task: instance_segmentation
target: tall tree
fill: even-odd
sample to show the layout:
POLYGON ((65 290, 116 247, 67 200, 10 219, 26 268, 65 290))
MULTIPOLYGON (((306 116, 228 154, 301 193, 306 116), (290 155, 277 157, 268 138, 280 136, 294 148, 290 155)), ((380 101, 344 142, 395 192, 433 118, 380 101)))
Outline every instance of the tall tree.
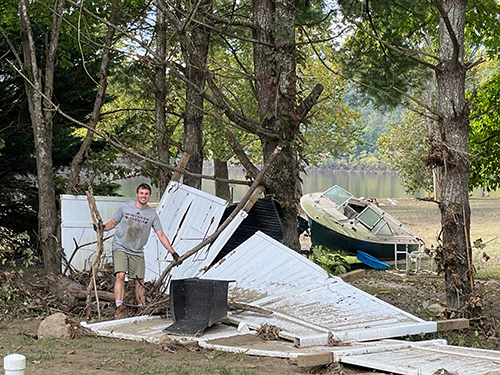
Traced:
MULTIPOLYGON (((202 93, 204 89, 206 78, 204 73, 208 56, 210 37, 210 17, 213 5, 213 0, 190 1, 185 9, 181 2, 172 2, 169 6, 159 10, 165 13, 176 32, 179 41, 184 63, 183 74, 185 78, 185 109, 183 114, 184 126, 184 149, 190 156, 186 169, 191 172, 201 174, 203 165, 203 132, 204 110, 204 99, 202 93)), ((183 183, 196 188, 201 188, 201 177, 184 176, 183 183)))
POLYGON ((25 78, 25 85, 33 129, 36 154, 39 204, 38 212, 40 245, 43 254, 45 271, 57 274, 61 272, 61 258, 59 242, 57 238, 58 228, 58 222, 55 198, 54 176, 52 162, 52 141, 53 137, 52 130, 52 106, 49 102, 52 98, 54 72, 64 0, 55 0, 53 7, 52 20, 52 26, 50 32, 50 40, 44 70, 39 67, 34 35, 31 23, 29 2, 25 0, 19 0, 19 14, 21 41, 23 49, 23 62, 25 78))
MULTIPOLYGON (((477 27, 479 18, 484 24, 493 25, 486 11, 499 7, 494 1, 483 2, 478 7, 474 1, 460 0, 436 0, 417 3, 407 1, 387 2, 383 1, 367 3, 359 1, 346 0, 340 2, 344 12, 358 28, 358 34, 351 40, 366 49, 360 74, 351 73, 370 93, 387 104, 388 98, 412 103, 411 108, 425 116, 432 114, 438 125, 438 137, 432 139, 427 164, 440 169, 442 193, 439 202, 442 229, 441 236, 442 243, 436 254, 445 274, 448 305, 456 310, 466 307, 473 289, 473 272, 471 262, 469 188, 469 171, 468 136, 470 103, 466 99, 466 73, 481 61, 476 55, 466 53, 466 16, 469 11, 478 12, 482 15, 471 17, 477 27), (409 96, 410 88, 417 91, 427 79, 424 69, 430 70, 436 77, 437 99, 435 108, 430 108, 423 102, 409 96), (431 52, 419 49, 422 39, 429 35, 434 37, 436 48, 431 52), (361 17, 362 22, 357 22, 356 17, 361 17), (372 59, 378 55, 378 63, 372 59), (437 27, 437 35, 433 32, 437 27)), ((484 33, 478 27, 474 30, 479 34, 484 33)))
MULTIPOLYGON (((165 13, 165 0, 157 0, 156 22, 155 29, 156 51, 157 61, 155 61, 155 116, 156 138, 156 146, 159 160, 168 165, 170 157, 169 144, 170 135, 167 131, 166 115, 166 67, 165 61, 167 48, 167 25, 165 13)), ((170 180, 169 170, 161 166, 158 170, 158 186, 162 195, 170 180)))

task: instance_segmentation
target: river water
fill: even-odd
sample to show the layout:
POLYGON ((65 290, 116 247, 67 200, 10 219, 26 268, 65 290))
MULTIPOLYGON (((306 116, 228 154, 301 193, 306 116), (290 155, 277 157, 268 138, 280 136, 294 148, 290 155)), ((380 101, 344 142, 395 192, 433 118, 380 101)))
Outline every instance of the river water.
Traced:
MULTIPOLYGON (((364 173, 354 172, 335 171, 321 170, 315 170, 302 175, 303 183, 302 188, 304 194, 324 191, 336 184, 344 188, 357 197, 374 198, 391 198, 418 197, 427 196, 422 193, 411 195, 406 194, 400 178, 395 174, 384 173, 386 174, 363 172, 364 173)), ((120 193, 123 196, 135 197, 135 190, 138 185, 143 182, 150 183, 149 179, 142 177, 136 177, 125 180, 117 181, 122 185, 120 193)), ((231 185, 233 189, 233 193, 234 201, 240 201, 249 187, 242 185, 231 185)), ((202 184, 202 190, 211 194, 215 194, 214 182, 210 180, 204 180, 202 184)), ((238 169, 232 169, 229 173, 229 178, 237 180, 245 180, 244 173, 238 169)), ((153 187, 151 202, 159 201, 159 196, 158 189, 153 187)), ((481 190, 477 189, 472 194, 473 197, 482 197, 481 190)), ((490 193, 491 198, 498 198, 500 195, 500 190, 490 193)), ((209 170, 204 170, 204 174, 211 175, 213 172, 209 170)))
MULTIPOLYGON (((405 192, 400 179, 397 175, 393 174, 360 173, 331 171, 314 171, 307 174, 302 175, 303 183, 302 188, 304 194, 309 193, 323 191, 336 184, 351 192, 354 196, 358 197, 395 198, 408 197, 405 192)), ((135 177, 124 180, 118 181, 122 187, 120 193, 123 196, 135 197, 135 188, 142 182, 150 183, 149 179, 141 177, 135 177)), ((236 184, 231 186, 233 190, 234 201, 239 201, 244 195, 248 187, 236 184)), ((202 189, 209 193, 214 194, 214 182, 209 180, 204 180, 202 184, 202 189)), ((229 178, 237 180, 244 180, 244 172, 236 170, 231 170, 229 178)), ((152 201, 159 201, 158 190, 153 187, 152 201)), ((210 174, 205 171, 204 174, 210 174)))

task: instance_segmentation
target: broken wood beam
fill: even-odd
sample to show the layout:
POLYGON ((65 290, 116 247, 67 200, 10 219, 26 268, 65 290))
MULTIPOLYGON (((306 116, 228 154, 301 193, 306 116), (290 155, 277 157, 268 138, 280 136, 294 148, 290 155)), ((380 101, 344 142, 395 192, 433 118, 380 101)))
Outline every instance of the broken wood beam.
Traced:
MULTIPOLYGON (((184 169, 187 165, 191 155, 189 153, 185 152, 184 151, 177 165, 177 168, 182 169, 184 169)), ((171 180, 177 182, 179 182, 182 175, 179 171, 175 171, 172 176, 171 180)))
POLYGON ((307 367, 330 364, 334 362, 333 352, 322 352, 324 353, 306 354, 297 356, 297 365, 300 367, 307 367))
POLYGON ((170 272, 172 268, 199 251, 200 250, 217 239, 220 234, 225 230, 237 215, 246 205, 248 201, 256 191, 258 188, 263 189, 259 186, 262 179, 278 156, 281 151, 281 147, 277 146, 266 162, 262 167, 258 175, 255 179, 247 192, 230 215, 218 228, 213 234, 209 236, 203 241, 179 257, 179 262, 171 262, 165 269, 160 277, 155 282, 147 294, 149 296, 156 294, 158 292, 166 277, 170 272))
POLYGON ((366 275, 366 273, 364 269, 359 269, 357 270, 351 271, 344 274, 338 276, 342 279, 342 280, 346 282, 351 282, 360 279, 364 278, 366 275))
POLYGON ((463 318, 457 318, 459 319, 440 320, 436 322, 437 324, 437 331, 443 331, 456 330, 468 328, 470 327, 470 324, 469 319, 463 318))
MULTIPOLYGON (((69 293, 78 299, 82 299, 82 300, 87 298, 87 293, 83 288, 81 289, 77 289, 72 287, 68 287, 67 290, 69 293)), ((115 301, 114 296, 114 294, 110 292, 102 291, 98 290, 97 292, 98 298, 109 302, 113 302, 115 301)))

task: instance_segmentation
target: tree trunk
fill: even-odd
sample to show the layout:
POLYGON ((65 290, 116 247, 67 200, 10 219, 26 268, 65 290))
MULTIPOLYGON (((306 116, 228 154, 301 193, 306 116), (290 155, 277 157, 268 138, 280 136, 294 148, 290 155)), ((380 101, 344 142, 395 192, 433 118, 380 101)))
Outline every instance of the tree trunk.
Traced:
MULTIPOLYGON (((92 116, 89 123, 89 127, 95 129, 100 117, 100 112, 105 100, 105 95, 107 87, 108 69, 110 57, 110 53, 115 31, 114 27, 108 27, 107 34, 105 40, 105 45, 100 67, 99 76, 99 86, 93 109, 92 116)), ((85 162, 88 158, 91 145, 94 133, 88 130, 86 136, 73 160, 72 159, 66 190, 66 194, 80 194, 78 187, 80 181, 80 176, 81 170, 85 162)), ((122 8, 119 0, 113 0, 110 21, 112 24, 117 25, 121 14, 122 8)))
MULTIPOLYGON (((437 167, 432 167, 433 181, 433 185, 434 199, 439 202, 441 198, 441 185, 442 179, 440 175, 441 169, 437 167)), ((440 132, 437 123, 432 119, 432 113, 430 113, 430 109, 426 111, 428 118, 426 119, 428 127, 428 134, 432 139, 434 141, 440 138, 440 132)), ((427 82, 426 95, 425 103, 427 108, 432 108, 433 104, 433 97, 435 86, 435 77, 431 76, 427 82)))
POLYGON ((282 151, 272 169, 270 186, 266 186, 266 193, 274 197, 283 207, 285 215, 283 222, 284 244, 293 249, 299 251, 300 247, 297 228, 298 200, 299 196, 296 188, 299 177, 299 171, 297 151, 294 146, 298 131, 299 122, 296 116, 296 96, 295 35, 295 2, 288 0, 271 1, 265 0, 254 0, 254 21, 255 25, 254 38, 260 41, 276 45, 274 50, 263 44, 256 43, 254 47, 254 61, 257 95, 260 119, 265 129, 277 137, 270 137, 262 136, 264 162, 278 144, 283 144, 282 151))
MULTIPOLYGON (((220 181, 216 179, 215 184, 215 195, 231 203, 232 203, 232 199, 228 182, 220 181)), ((228 168, 227 161, 222 160, 215 158, 214 161, 214 174, 216 178, 221 178, 228 179, 228 168)))
POLYGON ((35 152, 37 171, 39 202, 39 209, 38 214, 40 247, 43 255, 45 271, 49 273, 59 274, 61 270, 61 255, 59 243, 57 236, 58 230, 58 222, 55 196, 54 177, 52 167, 52 117, 53 113, 50 109, 49 104, 43 99, 44 94, 50 101, 53 91, 53 84, 54 70, 61 19, 63 0, 55 1, 53 15, 51 37, 46 58, 45 86, 42 86, 42 73, 38 66, 36 58, 36 49, 29 14, 28 2, 24 0, 19 0, 20 33, 23 48, 24 70, 26 76, 25 85, 34 135, 35 152))
MULTIPOLYGON (((206 79, 204 73, 204 68, 207 60, 210 37, 210 29, 201 25, 209 22, 205 15, 210 13, 212 9, 212 0, 201 0, 199 4, 191 3, 192 8, 198 7, 193 17, 201 23, 193 22, 192 25, 191 35, 188 42, 191 46, 184 46, 186 61, 186 76, 189 82, 186 87, 186 101, 184 119, 184 151, 191 155, 187 167, 190 172, 201 174, 203 165, 203 110, 204 102, 201 92, 204 88, 206 79)), ((201 178, 184 176, 183 184, 201 189, 201 178)))
MULTIPOLYGON (((166 124, 166 113, 165 109, 166 101, 166 66, 165 62, 166 54, 166 17, 163 11, 165 8, 165 0, 158 0, 156 16, 156 53, 158 61, 156 62, 155 71, 155 116, 156 138, 156 144, 159 160, 167 165, 170 160, 170 154, 168 145, 169 137, 166 124)), ((165 190, 170 180, 170 171, 163 167, 158 167, 158 186, 161 196, 165 190)))
POLYGON ((442 256, 446 266, 445 273, 448 306, 455 309, 461 309, 469 299, 472 283, 470 233, 469 178, 468 138, 469 116, 468 106, 465 99, 465 87, 466 69, 463 62, 464 52, 464 41, 465 19, 467 0, 462 0, 435 1, 446 12, 453 30, 451 34, 442 17, 440 24, 440 57, 442 62, 436 71, 436 75, 438 91, 438 108, 440 115, 439 124, 442 150, 445 157, 441 166, 442 190, 440 203, 442 234, 442 256))

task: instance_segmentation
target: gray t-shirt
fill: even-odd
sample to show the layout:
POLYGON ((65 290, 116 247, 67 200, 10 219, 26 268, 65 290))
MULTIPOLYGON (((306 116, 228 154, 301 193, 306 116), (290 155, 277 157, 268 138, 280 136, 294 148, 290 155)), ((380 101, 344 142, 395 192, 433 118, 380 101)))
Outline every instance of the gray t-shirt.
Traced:
POLYGON ((113 242, 113 250, 120 250, 133 255, 143 255, 145 246, 150 236, 151 228, 156 232, 162 229, 161 223, 155 210, 148 206, 143 209, 139 208, 135 205, 135 201, 131 201, 123 204, 114 215, 113 218, 118 224, 115 229, 115 234, 113 242))

